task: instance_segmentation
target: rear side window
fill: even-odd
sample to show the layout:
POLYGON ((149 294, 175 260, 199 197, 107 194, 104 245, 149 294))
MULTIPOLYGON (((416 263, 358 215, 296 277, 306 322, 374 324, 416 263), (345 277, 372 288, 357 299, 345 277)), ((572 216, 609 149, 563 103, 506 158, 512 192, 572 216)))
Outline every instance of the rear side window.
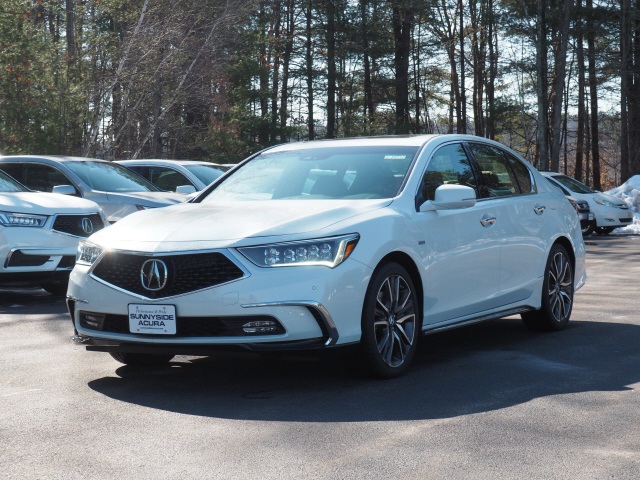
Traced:
POLYGON ((170 168, 153 166, 149 168, 149 177, 147 177, 150 181, 163 190, 170 191, 176 191, 178 186, 191 185, 193 184, 181 173, 170 168))
POLYGON ((489 198, 514 195, 524 193, 530 193, 532 189, 531 179, 528 168, 518 160, 500 149, 489 145, 470 143, 469 147, 477 163, 480 175, 479 188, 480 198, 489 198))
POLYGON ((530 171, 522 161, 507 153, 505 153, 514 172, 517 181, 520 188, 520 192, 524 194, 531 193, 535 191, 530 171))

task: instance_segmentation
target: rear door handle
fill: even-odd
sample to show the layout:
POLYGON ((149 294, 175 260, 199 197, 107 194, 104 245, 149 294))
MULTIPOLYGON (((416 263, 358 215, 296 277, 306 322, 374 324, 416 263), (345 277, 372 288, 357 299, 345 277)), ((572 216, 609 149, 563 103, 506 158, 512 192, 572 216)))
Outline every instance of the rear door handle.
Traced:
POLYGON ((547 208, 545 206, 537 205, 534 208, 534 213, 537 215, 541 215, 541 214, 545 212, 543 211, 547 208))

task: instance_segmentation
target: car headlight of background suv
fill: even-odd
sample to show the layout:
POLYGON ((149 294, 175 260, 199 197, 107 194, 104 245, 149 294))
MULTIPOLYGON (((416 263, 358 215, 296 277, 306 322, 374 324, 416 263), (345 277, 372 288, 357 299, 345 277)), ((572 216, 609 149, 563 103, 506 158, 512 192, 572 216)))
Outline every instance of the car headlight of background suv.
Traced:
POLYGON ((48 217, 47 216, 0 211, 0 225, 7 227, 43 227, 48 217))
POLYGON ((76 256, 76 263, 78 264, 91 266, 96 262, 103 252, 103 248, 93 243, 86 240, 81 240, 78 245, 76 256))
POLYGON ((609 201, 603 197, 598 196, 594 196, 594 200, 597 204, 609 207, 620 208, 622 208, 622 206, 609 201))
POLYGON ((291 242, 284 242, 241 248, 237 250, 258 267, 265 267, 304 266, 316 265, 334 268, 348 258, 353 251, 359 239, 359 234, 350 234, 348 235, 322 238, 291 242))

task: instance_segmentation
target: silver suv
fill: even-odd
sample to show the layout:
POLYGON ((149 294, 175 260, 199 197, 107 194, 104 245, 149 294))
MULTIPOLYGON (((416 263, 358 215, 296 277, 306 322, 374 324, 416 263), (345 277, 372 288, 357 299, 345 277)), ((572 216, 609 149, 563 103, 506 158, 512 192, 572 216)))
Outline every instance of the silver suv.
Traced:
POLYGON ((166 206, 184 201, 185 196, 161 190, 134 172, 116 163, 104 160, 79 157, 22 155, 0 157, 0 169, 32 190, 72 195, 94 201, 103 209, 110 223, 114 223, 129 214, 141 210, 166 206))

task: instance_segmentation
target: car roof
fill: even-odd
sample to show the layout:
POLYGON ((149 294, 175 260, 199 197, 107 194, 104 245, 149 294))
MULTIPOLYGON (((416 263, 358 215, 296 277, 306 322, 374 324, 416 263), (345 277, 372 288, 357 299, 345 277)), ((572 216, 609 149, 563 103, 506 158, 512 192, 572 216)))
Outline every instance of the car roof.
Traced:
POLYGON ((0 157, 0 161, 5 160, 19 161, 22 160, 35 161, 42 160, 59 163, 74 162, 86 162, 86 161, 111 163, 110 161, 106 160, 84 157, 65 156, 51 155, 9 155, 0 157))
POLYGON ((439 135, 406 135, 402 136, 391 136, 363 137, 315 140, 287 143, 274 146, 268 151, 291 150, 313 148, 328 148, 336 146, 383 146, 387 145, 416 146, 420 147, 439 135))
POLYGON ((484 137, 466 134, 421 134, 417 135, 397 135, 332 139, 327 139, 286 143, 267 148, 260 153, 284 151, 301 150, 316 148, 349 147, 394 146, 413 146, 421 148, 436 140, 438 144, 450 142, 480 142, 501 147, 513 152, 510 148, 505 145, 484 137))
POLYGON ((219 164, 212 162, 207 161, 191 160, 159 159, 132 159, 128 160, 118 160, 114 162, 126 165, 193 165, 208 165, 216 167, 222 167, 219 164))

